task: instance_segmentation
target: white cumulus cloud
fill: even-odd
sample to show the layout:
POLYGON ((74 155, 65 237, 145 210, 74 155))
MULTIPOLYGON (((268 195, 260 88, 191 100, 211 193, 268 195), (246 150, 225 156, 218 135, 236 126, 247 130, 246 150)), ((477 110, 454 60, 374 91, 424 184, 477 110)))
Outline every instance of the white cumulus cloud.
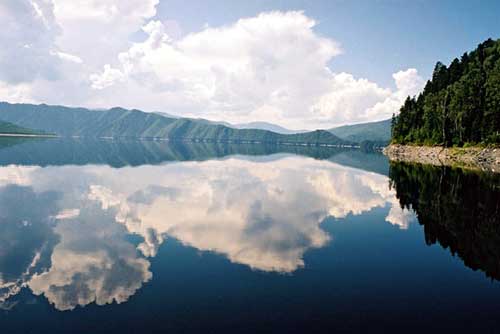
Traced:
POLYGON ((383 119, 397 111, 406 96, 418 93, 424 83, 414 68, 393 73, 395 89, 383 87, 367 79, 359 78, 331 67, 331 60, 342 53, 341 45, 332 38, 320 35, 316 30, 317 22, 300 11, 280 11, 266 12, 217 27, 206 27, 196 32, 180 34, 182 23, 158 17, 156 8, 160 0, 8 0, 0 3, 0 19, 4 27, 0 33, 0 42, 10 47, 0 49, 0 99, 15 102, 37 102, 102 107, 120 106, 148 110, 162 110, 189 117, 197 117, 234 122, 269 121, 293 128, 327 128, 333 125, 383 119))
MULTIPOLYGON (((218 28, 207 28, 200 32, 190 34, 179 40, 173 40, 165 32, 164 25, 159 21, 152 21, 143 27, 148 36, 145 41, 135 44, 126 51, 119 54, 119 64, 117 68, 127 79, 127 84, 136 84, 145 85, 168 105, 203 112, 208 116, 215 114, 220 117, 244 117, 264 107, 275 108, 286 112, 286 117, 303 117, 316 97, 328 88, 331 73, 325 65, 334 56, 341 52, 340 47, 332 40, 317 35, 312 29, 317 23, 300 12, 269 12, 251 18, 241 19, 232 25, 218 28)), ((101 74, 91 76, 94 88, 105 88, 100 83, 108 77, 112 69, 108 67, 101 74)), ((116 82, 122 82, 122 75, 116 75, 116 82)))
POLYGON ((91 75, 92 88, 103 89, 114 85, 133 86, 139 91, 148 86, 149 92, 145 94, 153 104, 160 100, 175 110, 189 110, 189 116, 196 116, 237 121, 245 121, 258 119, 272 121, 291 126, 322 127, 337 124, 387 118, 398 109, 402 101, 409 94, 414 94, 420 90, 423 82, 414 68, 393 74, 397 90, 384 88, 366 79, 357 79, 348 73, 334 73, 327 65, 331 59, 341 53, 341 48, 335 41, 318 35, 314 30, 316 22, 301 12, 269 12, 250 18, 241 19, 232 25, 215 28, 208 28, 176 40, 169 38, 161 21, 151 21, 142 28, 148 37, 142 42, 133 44, 128 50, 119 54, 119 64, 115 68, 106 63, 102 72, 91 75))
POLYGON ((0 81, 14 85, 25 82, 31 82, 37 78, 42 77, 54 80, 59 76, 58 65, 59 58, 54 53, 56 37, 60 31, 58 26, 54 19, 50 1, 38 0, 29 1, 25 0, 7 0, 0 3, 0 22, 2 22, 2 29, 0 29, 0 41, 2 45, 0 49, 0 81))

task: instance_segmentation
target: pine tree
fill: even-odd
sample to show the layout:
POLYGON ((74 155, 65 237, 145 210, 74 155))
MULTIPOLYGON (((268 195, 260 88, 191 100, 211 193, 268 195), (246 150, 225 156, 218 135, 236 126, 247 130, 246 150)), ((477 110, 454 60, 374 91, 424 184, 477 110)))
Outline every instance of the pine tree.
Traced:
POLYGON ((451 145, 462 145, 466 143, 489 143, 500 144, 500 40, 494 41, 489 39, 482 43, 472 52, 463 54, 460 59, 455 58, 448 67, 440 62, 436 63, 431 80, 427 81, 423 92, 417 97, 408 97, 401 108, 398 116, 393 118, 392 131, 393 141, 398 143, 417 143, 451 145))

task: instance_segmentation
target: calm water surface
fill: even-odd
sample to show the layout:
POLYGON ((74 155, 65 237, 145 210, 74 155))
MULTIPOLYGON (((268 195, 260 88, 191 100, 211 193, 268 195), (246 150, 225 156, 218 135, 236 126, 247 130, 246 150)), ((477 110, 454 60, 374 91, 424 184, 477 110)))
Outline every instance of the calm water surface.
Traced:
POLYGON ((2 333, 109 332, 231 332, 391 332, 500 330, 500 177, 445 168, 390 163, 380 154, 314 148, 235 146, 178 143, 47 140, 16 140, 0 140, 0 322, 2 333))

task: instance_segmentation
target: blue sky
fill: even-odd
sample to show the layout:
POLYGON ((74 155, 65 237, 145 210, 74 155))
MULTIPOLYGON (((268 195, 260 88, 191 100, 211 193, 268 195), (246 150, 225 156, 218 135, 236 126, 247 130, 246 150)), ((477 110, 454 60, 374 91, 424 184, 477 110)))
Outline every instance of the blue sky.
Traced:
POLYGON ((235 123, 265 121, 296 129, 312 129, 386 119, 398 111, 405 98, 420 92, 438 60, 448 63, 489 37, 500 38, 500 1, 394 1, 344 1, 258 0, 252 1, 184 0, 5 0, 0 2, 0 41, 5 47, 0 49, 0 100, 104 108, 118 106, 235 123))

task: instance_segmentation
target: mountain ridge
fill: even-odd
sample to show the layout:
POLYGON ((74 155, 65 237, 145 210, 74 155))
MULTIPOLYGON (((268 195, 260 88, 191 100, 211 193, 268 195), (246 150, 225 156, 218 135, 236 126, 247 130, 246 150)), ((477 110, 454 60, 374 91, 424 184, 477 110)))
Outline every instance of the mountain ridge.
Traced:
POLYGON ((239 129, 257 129, 266 130, 274 132, 281 134, 294 134, 308 132, 310 131, 305 130, 292 130, 276 124, 268 122, 260 121, 256 121, 252 122, 244 123, 231 124, 232 127, 239 129))
POLYGON ((329 131, 338 137, 342 139, 360 143, 367 141, 383 143, 389 143, 391 136, 391 118, 386 120, 363 123, 350 125, 346 125, 329 129, 329 131))
MULTIPOLYGON (((354 124, 350 124, 331 128, 325 130, 330 132, 342 139, 355 142, 360 144, 366 141, 376 142, 378 144, 387 144, 391 138, 391 119, 384 120, 354 124)), ((216 125, 223 125, 231 128, 240 129, 251 129, 266 130, 281 134, 295 134, 309 132, 309 130, 293 130, 274 123, 263 121, 256 121, 244 123, 231 123, 224 121, 209 120, 202 118, 186 118, 196 121, 206 122, 216 125)), ((183 118, 183 117, 164 112, 153 112, 164 117, 179 119, 183 118)))
POLYGON ((256 143, 272 143, 296 145, 317 145, 354 146, 354 142, 343 140, 325 130, 318 130, 296 134, 281 134, 266 130, 252 129, 236 129, 220 124, 216 124, 206 121, 184 118, 172 118, 154 113, 148 113, 135 109, 127 109, 116 107, 105 110, 93 110, 85 108, 28 104, 12 104, 5 102, 0 102, 0 120, 10 122, 22 127, 35 128, 64 137, 99 137, 104 138, 121 137, 179 140, 256 143))

